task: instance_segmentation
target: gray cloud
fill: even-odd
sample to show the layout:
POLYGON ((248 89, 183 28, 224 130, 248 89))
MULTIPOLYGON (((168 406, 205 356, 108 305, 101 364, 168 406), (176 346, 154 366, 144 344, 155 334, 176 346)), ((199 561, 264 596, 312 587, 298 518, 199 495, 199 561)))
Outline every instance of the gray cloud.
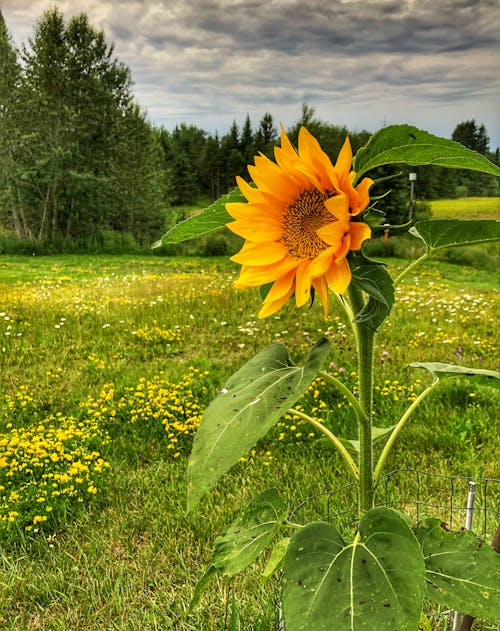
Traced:
MULTIPOLYGON (((67 17, 84 10, 94 26, 104 30, 108 41, 116 41, 115 54, 132 69, 136 96, 153 121, 170 126, 186 121, 209 130, 225 131, 233 118, 241 122, 248 111, 256 124, 265 111, 271 111, 276 119, 290 125, 298 118, 302 101, 307 100, 323 119, 353 128, 375 130, 383 121, 414 123, 440 135, 449 135, 459 121, 474 117, 486 125, 494 148, 500 144, 499 96, 500 0, 277 0, 131 0, 61 0, 57 3, 67 17)), ((35 21, 53 0, 3 0, 2 9, 7 25, 19 43, 31 33, 35 21)))

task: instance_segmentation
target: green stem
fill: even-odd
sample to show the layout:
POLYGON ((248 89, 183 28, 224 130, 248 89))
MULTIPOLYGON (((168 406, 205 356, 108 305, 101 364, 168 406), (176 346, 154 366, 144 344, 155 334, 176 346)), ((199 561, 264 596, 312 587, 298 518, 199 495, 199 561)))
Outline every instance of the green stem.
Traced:
POLYGON ((427 252, 421 256, 405 268, 397 277, 393 282, 393 286, 396 287, 407 275, 411 271, 417 266, 424 262, 431 255, 427 252))
POLYGON ((422 392, 411 404, 395 426, 383 448, 377 463, 374 474, 374 484, 377 485, 389 454, 393 446, 401 431, 413 412, 433 389, 435 388, 439 381, 435 381, 422 392))
MULTIPOLYGON (((359 456, 359 504, 360 516, 373 507, 373 459, 372 426, 373 373, 374 331, 360 323, 355 322, 358 357, 359 403, 362 413, 358 418, 360 451, 359 456)), ((365 301, 361 290, 351 283, 348 293, 354 315, 358 313, 364 308, 365 301)))
POLYGON ((343 444, 332 432, 316 419, 296 409, 290 409, 288 413, 298 416, 312 425, 325 435, 337 449, 351 471, 353 476, 357 481, 359 478, 358 469, 353 459, 343 444))
POLYGON ((357 418, 364 415, 364 413, 358 401, 352 392, 339 380, 332 375, 321 370, 318 376, 325 381, 333 385, 344 394, 347 399, 354 409, 356 413, 357 418))

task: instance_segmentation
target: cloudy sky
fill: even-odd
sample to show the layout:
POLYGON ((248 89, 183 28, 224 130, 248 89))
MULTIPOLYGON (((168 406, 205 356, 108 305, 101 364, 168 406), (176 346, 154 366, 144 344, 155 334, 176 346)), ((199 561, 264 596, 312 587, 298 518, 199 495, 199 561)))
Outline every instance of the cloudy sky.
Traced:
POLYGON ((473 118, 486 125, 492 150, 500 144, 500 0, 71 0, 0 0, 0 7, 15 43, 20 46, 32 34, 33 26, 44 10, 56 4, 67 17, 85 11, 92 25, 104 31, 108 42, 115 42, 115 56, 131 68, 136 98, 152 121, 170 129, 181 122, 192 123, 208 131, 225 133, 234 119, 241 125, 248 112, 255 127, 265 112, 271 112, 276 122, 292 125, 300 116, 302 102, 307 101, 320 119, 355 130, 366 129, 373 132, 385 124, 407 122, 448 138, 458 122, 473 118))

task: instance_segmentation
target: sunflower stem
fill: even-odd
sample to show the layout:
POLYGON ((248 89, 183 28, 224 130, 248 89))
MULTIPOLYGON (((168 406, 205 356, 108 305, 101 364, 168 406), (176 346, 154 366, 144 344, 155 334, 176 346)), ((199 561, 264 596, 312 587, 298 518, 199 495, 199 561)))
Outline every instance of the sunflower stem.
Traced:
MULTIPOLYGON (((359 457, 359 505, 360 517, 373 507, 374 496, 373 473, 372 411, 373 387, 374 331, 362 324, 354 321, 354 326, 357 332, 356 338, 358 359, 359 406, 361 411, 357 416, 360 448, 359 457)), ((361 290, 351 283, 348 294, 352 310, 355 315, 361 311, 365 304, 365 300, 361 290)))

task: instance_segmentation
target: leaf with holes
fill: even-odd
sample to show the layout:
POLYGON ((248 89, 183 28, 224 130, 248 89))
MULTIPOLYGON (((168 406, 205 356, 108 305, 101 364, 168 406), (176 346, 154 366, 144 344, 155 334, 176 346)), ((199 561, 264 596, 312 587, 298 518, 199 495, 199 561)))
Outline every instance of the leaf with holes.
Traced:
POLYGON ((323 367, 331 345, 326 338, 321 338, 313 348, 303 366, 294 366, 286 348, 279 344, 272 344, 259 353, 230 378, 206 410, 196 434, 188 465, 188 511, 195 507, 204 493, 264 436, 305 391, 323 367))
POLYGON ((426 569, 427 596, 433 601, 458 610, 465 614, 482 618, 497 619, 500 612, 500 554, 470 531, 450 532, 443 529, 438 519, 427 519, 415 528, 415 534, 422 547, 426 569))
POLYGON ((500 176, 500 167, 490 162, 482 155, 454 141, 438 137, 412 126, 406 125, 391 125, 380 130, 373 135, 365 146, 358 150, 355 159, 355 169, 357 173, 357 180, 368 171, 379 166, 390 164, 407 164, 413 166, 429 164, 452 168, 467 169, 500 176))
POLYGON ((248 503, 243 512, 231 525, 224 534, 219 536, 215 541, 215 549, 212 559, 212 565, 224 575, 232 576, 240 572, 256 559, 259 554, 268 546, 276 534, 280 526, 286 518, 287 510, 276 489, 269 489, 248 503))
POLYGON ((425 588, 424 577, 425 568, 421 549, 406 520, 396 511, 385 507, 369 510, 361 520, 359 531, 352 543, 346 544, 337 530, 326 522, 317 522, 306 525, 293 536, 287 552, 283 581, 283 605, 287 631, 361 631, 386 631, 391 628, 400 631, 415 631, 419 622, 425 588))

